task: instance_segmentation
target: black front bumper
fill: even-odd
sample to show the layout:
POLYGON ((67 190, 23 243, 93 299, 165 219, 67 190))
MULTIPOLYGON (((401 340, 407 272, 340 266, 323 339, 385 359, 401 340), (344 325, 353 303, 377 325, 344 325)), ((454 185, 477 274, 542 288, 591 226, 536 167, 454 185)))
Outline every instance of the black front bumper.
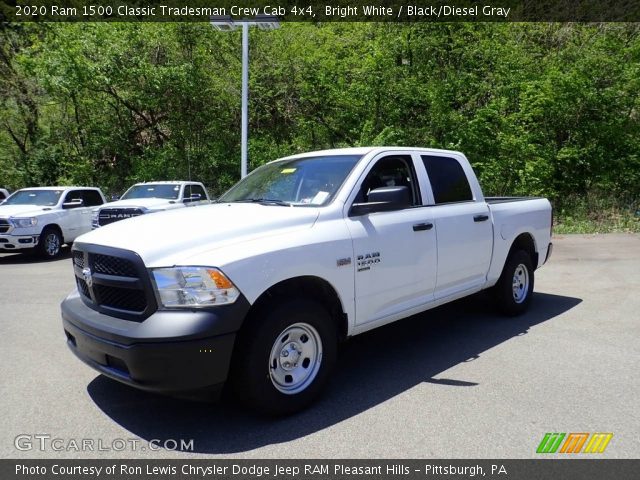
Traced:
POLYGON ((100 313, 87 306, 77 294, 71 294, 61 305, 63 324, 69 348, 79 359, 106 376, 137 388, 149 391, 178 395, 199 396, 218 392, 226 380, 236 335, 249 308, 248 302, 242 296, 232 305, 202 310, 158 311, 141 322, 123 320, 100 313))

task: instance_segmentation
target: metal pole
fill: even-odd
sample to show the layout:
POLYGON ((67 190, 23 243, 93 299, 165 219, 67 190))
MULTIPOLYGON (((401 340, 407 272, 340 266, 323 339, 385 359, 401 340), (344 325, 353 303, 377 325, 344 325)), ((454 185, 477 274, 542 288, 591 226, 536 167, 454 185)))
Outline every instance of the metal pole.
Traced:
POLYGON ((249 63, 249 22, 243 22, 242 25, 242 104, 241 137, 241 178, 244 178, 247 174, 248 136, 248 81, 249 73, 248 69, 249 63))

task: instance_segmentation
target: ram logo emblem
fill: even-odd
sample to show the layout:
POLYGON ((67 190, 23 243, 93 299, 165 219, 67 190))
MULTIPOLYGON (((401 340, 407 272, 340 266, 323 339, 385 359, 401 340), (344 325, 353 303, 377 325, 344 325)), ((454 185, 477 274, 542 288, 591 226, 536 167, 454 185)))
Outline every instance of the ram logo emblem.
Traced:
POLYGON ((92 276, 92 272, 90 268, 83 268, 82 273, 83 280, 84 280, 87 285, 87 287, 91 288, 93 280, 92 276))

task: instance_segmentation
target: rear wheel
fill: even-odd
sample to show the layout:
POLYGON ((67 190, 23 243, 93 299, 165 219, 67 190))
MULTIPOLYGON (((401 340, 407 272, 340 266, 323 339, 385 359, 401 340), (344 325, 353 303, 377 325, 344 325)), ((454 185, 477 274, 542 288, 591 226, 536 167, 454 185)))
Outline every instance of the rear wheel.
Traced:
POLYGON ((40 236, 37 248, 37 253, 42 257, 46 259, 52 259, 57 257, 60 253, 62 245, 62 239, 58 230, 52 227, 48 227, 43 230, 40 236))
POLYGON ((303 409, 317 397, 326 383, 336 360, 337 350, 337 336, 334 322, 324 307, 315 301, 297 298, 261 311, 263 315, 254 315, 240 334, 232 362, 230 381, 236 397, 247 406, 264 413, 275 415, 289 414, 303 409))
POLYGON ((531 258, 528 253, 523 250, 517 250, 510 255, 506 263, 500 278, 494 288, 494 293, 499 309, 504 313, 508 315, 517 315, 522 313, 528 309, 532 296, 534 285, 534 271, 531 258))

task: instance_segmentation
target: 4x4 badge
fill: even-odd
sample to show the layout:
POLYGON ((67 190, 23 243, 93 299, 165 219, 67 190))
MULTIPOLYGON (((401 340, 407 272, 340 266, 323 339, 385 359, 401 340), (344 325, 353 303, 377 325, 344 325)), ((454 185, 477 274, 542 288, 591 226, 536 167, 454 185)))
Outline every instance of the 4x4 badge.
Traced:
POLYGON ((351 257, 346 257, 348 258, 342 258, 337 260, 337 266, 339 267, 349 265, 351 264, 351 257))

